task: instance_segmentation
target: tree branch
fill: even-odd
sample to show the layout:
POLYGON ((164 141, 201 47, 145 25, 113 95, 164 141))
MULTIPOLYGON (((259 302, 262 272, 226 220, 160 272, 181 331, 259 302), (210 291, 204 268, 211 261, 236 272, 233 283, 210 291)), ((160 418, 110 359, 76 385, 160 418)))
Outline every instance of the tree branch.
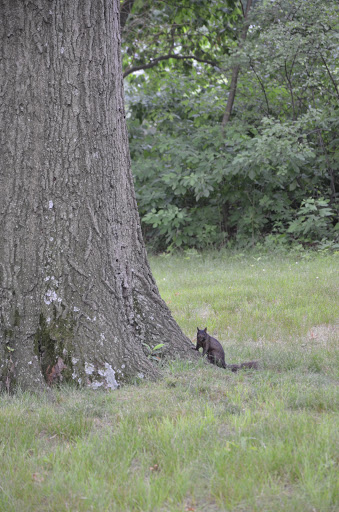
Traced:
POLYGON ((182 60, 189 59, 208 64, 215 67, 219 67, 218 62, 200 58, 196 57, 193 55, 185 55, 169 54, 167 55, 161 56, 151 60, 149 63, 131 67, 126 69, 123 74, 123 78, 127 77, 130 74, 140 70, 149 69, 154 67, 161 61, 172 59, 182 60))
POLYGON ((332 75, 322 54, 320 53, 321 58, 323 62, 329 76, 331 80, 335 90, 338 98, 339 98, 339 93, 338 88, 333 76, 332 75))
MULTIPOLYGON (((230 89, 225 111, 222 121, 222 131, 224 131, 226 125, 229 121, 233 108, 236 92, 239 72, 241 66, 237 65, 233 68, 230 89)), ((243 48, 242 47, 246 39, 247 34, 249 26, 247 22, 248 15, 252 4, 252 0, 247 0, 246 10, 244 14, 244 25, 242 29, 240 37, 239 48, 243 48)))
POLYGON ((120 28, 121 32, 123 30, 125 26, 130 13, 133 7, 135 0, 124 0, 124 1, 120 8, 120 28))
POLYGON ((240 0, 241 9, 242 9, 243 16, 245 19, 245 12, 242 0, 240 0))
POLYGON ((256 71, 253 63, 250 60, 250 66, 256 77, 260 85, 264 95, 266 103, 267 109, 267 113, 269 116, 270 112, 270 111, 268 99, 264 85, 260 77, 256 71))
MULTIPOLYGON (((293 112, 293 119, 295 122, 296 118, 296 113, 294 97, 292 83, 289 74, 288 74, 286 58, 285 61, 284 66, 286 79, 288 86, 288 88, 290 92, 292 108, 293 112)), ((292 71, 293 65, 292 63, 291 71, 292 71)))

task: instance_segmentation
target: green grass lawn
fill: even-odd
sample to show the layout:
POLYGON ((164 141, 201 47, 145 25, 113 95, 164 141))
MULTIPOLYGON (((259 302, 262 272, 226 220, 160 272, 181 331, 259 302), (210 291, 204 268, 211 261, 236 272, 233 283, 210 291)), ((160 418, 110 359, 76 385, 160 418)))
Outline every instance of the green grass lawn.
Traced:
POLYGON ((151 258, 151 264, 161 292, 185 333, 194 340, 197 326, 206 327, 223 343, 227 362, 234 363, 256 358, 260 361, 261 370, 233 373, 202 362, 194 363, 177 360, 166 364, 163 370, 164 378, 160 382, 126 386, 116 391, 108 392, 62 388, 55 391, 54 399, 22 393, 14 397, 0 396, 0 512, 127 511, 278 511, 316 512, 337 511, 339 506, 338 464, 339 460, 338 383, 339 379, 338 318, 339 256, 316 255, 302 259, 295 256, 251 255, 229 254, 225 252, 202 255, 168 256, 151 258))

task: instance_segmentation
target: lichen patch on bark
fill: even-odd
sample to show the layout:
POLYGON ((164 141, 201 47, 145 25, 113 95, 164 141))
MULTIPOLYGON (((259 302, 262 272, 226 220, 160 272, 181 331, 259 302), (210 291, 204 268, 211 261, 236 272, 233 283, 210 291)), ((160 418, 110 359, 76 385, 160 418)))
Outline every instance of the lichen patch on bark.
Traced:
POLYGON ((118 389, 119 385, 116 379, 116 373, 112 367, 109 363, 105 362, 104 365, 99 368, 97 368, 92 364, 85 363, 85 370, 87 378, 87 384, 89 388, 96 389, 100 388, 107 389, 118 389))

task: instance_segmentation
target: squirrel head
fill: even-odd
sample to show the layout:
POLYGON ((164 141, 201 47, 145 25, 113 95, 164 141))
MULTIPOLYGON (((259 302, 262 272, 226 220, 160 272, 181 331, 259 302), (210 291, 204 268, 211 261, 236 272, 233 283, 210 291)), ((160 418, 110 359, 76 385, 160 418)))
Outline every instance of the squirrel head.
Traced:
POLYGON ((204 328, 206 329, 200 330, 197 326, 197 341, 199 342, 203 342, 207 337, 207 327, 204 328))

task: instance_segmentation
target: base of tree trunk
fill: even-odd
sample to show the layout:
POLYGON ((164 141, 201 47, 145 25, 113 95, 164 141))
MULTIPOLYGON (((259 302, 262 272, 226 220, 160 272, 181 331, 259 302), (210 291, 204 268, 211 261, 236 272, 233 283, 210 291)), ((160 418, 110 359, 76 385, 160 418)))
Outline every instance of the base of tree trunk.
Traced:
POLYGON ((2 164, 0 190, 1 219, 0 230, 0 389, 9 391, 17 386, 35 390, 67 381, 94 388, 115 388, 122 382, 137 378, 155 378, 160 374, 149 358, 148 348, 163 343, 163 352, 167 357, 190 356, 190 343, 173 319, 161 298, 149 267, 142 237, 132 178, 125 120, 122 72, 120 50, 120 1, 62 0, 35 3, 4 0, 1 4, 0 43, 0 77, 2 94, 0 143, 2 164))

